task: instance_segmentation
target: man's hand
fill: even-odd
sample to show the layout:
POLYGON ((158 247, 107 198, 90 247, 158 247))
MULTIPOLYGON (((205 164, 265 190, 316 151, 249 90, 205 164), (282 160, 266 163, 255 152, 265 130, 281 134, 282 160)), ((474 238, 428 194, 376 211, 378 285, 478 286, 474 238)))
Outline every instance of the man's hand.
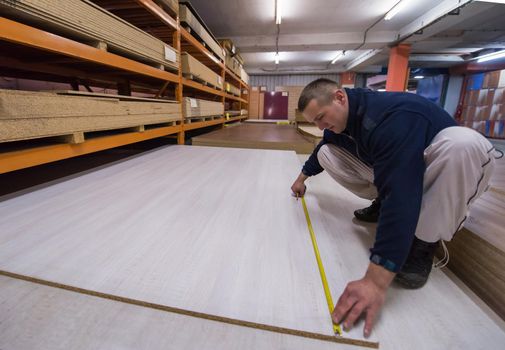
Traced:
POLYGON ((306 190, 306 187, 304 183, 308 176, 307 176, 302 173, 300 173, 300 174, 291 187, 291 189, 293 193, 296 197, 301 197, 305 194, 306 190))
POLYGON ((385 300, 386 291, 395 274, 376 264, 370 263, 369 267, 366 274, 362 279, 348 283, 343 293, 339 299, 332 314, 333 321, 336 323, 343 323, 344 329, 348 330, 352 327, 361 314, 366 314, 364 332, 365 337, 369 336, 376 318, 385 300))

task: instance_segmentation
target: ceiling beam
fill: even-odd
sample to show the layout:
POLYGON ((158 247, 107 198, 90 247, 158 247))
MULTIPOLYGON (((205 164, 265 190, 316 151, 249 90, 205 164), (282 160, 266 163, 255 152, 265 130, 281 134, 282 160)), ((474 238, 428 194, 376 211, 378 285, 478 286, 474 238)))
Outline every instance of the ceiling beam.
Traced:
MULTIPOLYGON (((340 32, 338 33, 323 33, 301 34, 281 34, 279 38, 279 51, 310 51, 333 50, 353 50, 363 42, 363 32, 340 32)), ((240 48, 240 53, 255 52, 272 52, 276 51, 275 36, 245 36, 231 37, 235 45, 240 48)), ((381 48, 395 39, 395 32, 390 31, 384 32, 375 32, 368 35, 366 43, 363 49, 381 48)))

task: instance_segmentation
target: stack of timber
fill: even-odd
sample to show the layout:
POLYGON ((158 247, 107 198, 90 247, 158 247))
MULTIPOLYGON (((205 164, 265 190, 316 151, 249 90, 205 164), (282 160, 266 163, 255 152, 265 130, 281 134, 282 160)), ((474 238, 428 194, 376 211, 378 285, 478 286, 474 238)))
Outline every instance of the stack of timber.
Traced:
POLYGON ((83 141, 83 132, 107 130, 135 127, 141 127, 154 124, 171 123, 181 120, 181 113, 180 104, 169 101, 140 98, 119 97, 109 98, 100 94, 96 96, 75 96, 50 92, 37 92, 6 90, 0 90, 0 142, 14 141, 54 136, 73 135, 77 139, 69 142, 79 143, 83 141))
POLYGON ((263 119, 264 113, 264 94, 261 87, 253 86, 250 91, 249 108, 249 118, 256 119, 263 119))
POLYGON ((305 86, 277 86, 275 89, 276 92, 287 92, 288 94, 288 119, 294 121, 295 121, 296 117, 296 111, 298 103, 298 100, 304 87, 305 86))
POLYGON ((232 40, 228 39, 224 39, 219 41, 223 47, 225 51, 225 65, 234 73, 239 77, 241 77, 241 73, 243 62, 243 60, 234 44, 233 44, 232 40))
POLYGON ((240 71, 240 78, 247 84, 249 84, 249 76, 246 71, 245 71, 243 67, 242 67, 240 71))
POLYGON ((222 117, 224 112, 224 107, 223 103, 185 97, 183 103, 183 114, 185 118, 189 118, 211 116, 218 116, 222 117))
POLYGON ((3 15, 63 36, 90 44, 129 57, 152 64, 161 69, 166 67, 172 70, 177 70, 179 66, 179 55, 175 49, 102 8, 88 0, 45 1, 41 0, 22 0, 18 1, 0 1, 0 9, 3 15))
POLYGON ((210 32, 203 22, 200 17, 191 5, 187 2, 180 2, 179 8, 179 12, 180 22, 184 25, 189 26, 191 34, 196 37, 203 41, 204 44, 209 47, 211 51, 219 58, 224 62, 225 56, 224 51, 210 32))
POLYGON ((223 82, 221 77, 199 61, 186 52, 181 54, 181 66, 183 75, 184 75, 190 79, 207 84, 213 86, 218 89, 223 89, 223 82))
POLYGON ((158 5, 161 5, 162 8, 168 8, 174 12, 175 14, 179 14, 179 4, 177 0, 157 0, 158 5))
POLYGON ((226 91, 236 96, 240 96, 240 89, 233 85, 229 83, 225 83, 226 91))

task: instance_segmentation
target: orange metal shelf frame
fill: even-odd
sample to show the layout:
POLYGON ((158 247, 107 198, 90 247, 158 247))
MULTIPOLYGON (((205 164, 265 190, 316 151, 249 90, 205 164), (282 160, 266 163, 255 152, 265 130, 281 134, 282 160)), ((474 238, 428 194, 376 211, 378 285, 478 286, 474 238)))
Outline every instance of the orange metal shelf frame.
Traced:
MULTIPOLYGON (((158 79, 162 82, 170 82, 178 84, 176 98, 182 102, 184 86, 220 97, 224 104, 226 99, 238 101, 242 104, 248 104, 247 100, 182 77, 180 69, 176 74, 164 71, 136 61, 105 51, 35 28, 4 18, 0 16, 0 41, 9 42, 38 50, 70 57, 77 60, 114 68, 142 76, 158 79)), ((68 158, 155 138, 176 134, 180 143, 184 143, 184 132, 190 130, 247 119, 247 115, 228 118, 222 118, 215 120, 153 129, 142 132, 134 132, 96 138, 92 138, 80 144, 58 144, 8 152, 0 153, 0 173, 12 171, 68 158)), ((139 5, 143 7, 164 24, 174 30, 174 45, 180 52, 185 48, 190 50, 206 63, 213 65, 215 70, 219 70, 225 82, 229 76, 233 84, 249 90, 248 85, 226 67, 223 62, 216 57, 185 29, 180 27, 178 17, 176 20, 166 13, 156 4, 151 0, 133 0, 139 5)), ((77 68, 75 72, 82 73, 77 68)))
POLYGON ((43 50, 57 53, 91 62, 113 67, 163 80, 174 82, 180 81, 178 75, 161 70, 142 63, 137 62, 81 43, 47 32, 1 17, 0 20, 0 40, 12 42, 43 50))
POLYGON ((134 132, 91 139, 79 144, 60 144, 4 153, 0 153, 0 174, 3 173, 30 167, 82 155, 129 144, 178 133, 182 130, 181 124, 176 126, 164 127, 143 131, 145 132, 134 132))

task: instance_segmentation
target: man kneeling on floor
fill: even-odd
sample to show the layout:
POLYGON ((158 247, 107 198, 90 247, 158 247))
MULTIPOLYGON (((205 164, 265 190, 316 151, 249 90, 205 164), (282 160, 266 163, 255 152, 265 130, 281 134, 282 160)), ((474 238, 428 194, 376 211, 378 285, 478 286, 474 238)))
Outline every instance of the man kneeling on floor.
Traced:
POLYGON ((365 314, 364 337, 369 336, 375 319, 384 301, 386 291, 393 279, 406 288, 421 288, 426 282, 431 270, 435 252, 440 240, 449 241, 462 226, 470 204, 486 190, 494 164, 493 147, 488 140, 474 130, 458 126, 448 113, 423 97, 409 93, 377 92, 364 89, 339 89, 334 81, 320 78, 305 87, 297 104, 306 120, 324 130, 324 137, 304 165, 300 174, 291 188, 295 195, 303 196, 306 190, 305 180, 326 170, 333 179, 358 196, 373 200, 371 207, 354 211, 356 219, 378 223, 367 271, 362 279, 348 283, 332 314, 334 321, 343 324, 346 329, 351 327, 361 314, 365 314))

